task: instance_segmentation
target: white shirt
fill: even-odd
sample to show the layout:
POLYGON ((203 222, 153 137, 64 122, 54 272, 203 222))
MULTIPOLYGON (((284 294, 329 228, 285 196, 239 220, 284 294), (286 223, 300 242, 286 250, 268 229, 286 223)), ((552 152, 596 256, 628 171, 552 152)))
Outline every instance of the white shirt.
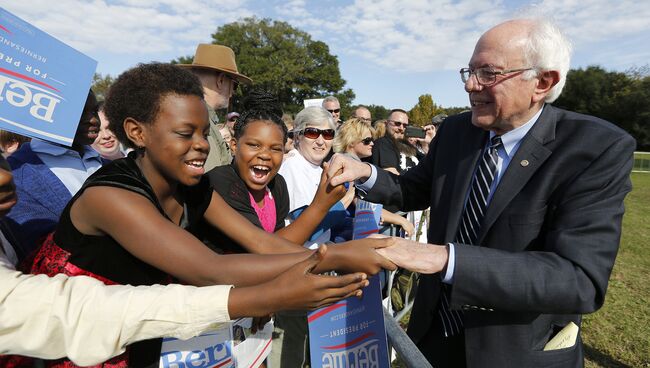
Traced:
MULTIPOLYGON (((286 182, 290 200, 289 213, 301 207, 310 205, 314 198, 318 189, 322 172, 322 168, 309 162, 296 150, 294 154, 286 158, 283 162, 279 172, 284 178, 286 182)), ((308 241, 303 244, 306 248, 315 249, 320 244, 330 240, 331 234, 330 229, 327 229, 316 238, 308 241)))
POLYGON ((159 337, 190 338, 229 320, 228 299, 231 286, 222 285, 196 288, 192 286, 173 285, 163 286, 159 285, 134 287, 126 285, 107 286, 95 279, 83 276, 70 277, 60 274, 51 278, 45 275, 25 275, 15 270, 0 250, 0 349, 3 353, 24 355, 48 359, 68 357, 76 364, 84 366, 97 364, 124 352, 125 346, 137 341, 159 337))
POLYGON ((57 177, 69 191, 74 196, 79 190, 87 178, 102 166, 101 156, 90 146, 84 146, 84 153, 82 158, 77 151, 59 145, 35 139, 30 142, 32 151, 35 152, 38 157, 57 177))
POLYGON ((297 152, 284 160, 279 172, 284 178, 286 182, 289 195, 290 205, 289 212, 306 205, 310 205, 318 189, 322 172, 322 168, 307 161, 300 153, 297 152))

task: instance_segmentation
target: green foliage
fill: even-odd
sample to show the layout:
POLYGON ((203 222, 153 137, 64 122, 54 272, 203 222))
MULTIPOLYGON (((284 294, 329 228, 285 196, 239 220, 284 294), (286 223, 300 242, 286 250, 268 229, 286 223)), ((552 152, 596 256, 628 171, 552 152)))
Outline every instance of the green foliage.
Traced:
POLYGON ((650 267, 650 254, 647 250, 647 246, 650 242, 650 227, 647 220, 650 216, 650 173, 631 173, 633 189, 625 201, 625 213, 623 221, 621 245, 609 283, 604 306, 596 313, 585 316, 583 323, 583 338, 585 346, 586 367, 650 367, 650 285, 647 271, 650 267))
POLYGON ((176 59, 173 60, 169 63, 174 64, 190 64, 193 62, 194 56, 192 55, 189 55, 185 56, 181 56, 176 59))
MULTIPOLYGON (((278 95, 285 112, 296 113, 302 109, 304 99, 324 97, 328 95, 335 95, 340 101, 342 107, 348 106, 355 96, 351 89, 344 89, 345 80, 341 78, 337 56, 330 54, 328 45, 320 41, 313 40, 309 34, 286 23, 269 19, 259 19, 252 17, 221 26, 212 36, 213 43, 225 45, 234 50, 239 71, 252 78, 256 88, 260 87, 278 95)), ((234 110, 238 110, 243 91, 240 89, 233 97, 234 110)), ((183 60, 187 62, 187 58, 179 58, 177 62, 183 60)))
POLYGON ((436 115, 442 112, 441 108, 436 105, 433 101, 431 94, 424 94, 419 97, 418 102, 409 112, 409 120, 412 125, 422 126, 430 124, 432 118, 436 115))
MULTIPOLYGON (((390 111, 390 109, 380 105, 363 105, 370 111, 373 121, 379 120, 387 118, 390 111)), ((343 111, 348 113, 341 116, 348 118, 351 114, 357 107, 362 105, 354 105, 346 109, 342 107, 343 111)))
POLYGON ((456 107, 440 108, 441 113, 443 113, 449 116, 458 114, 462 112, 469 111, 471 107, 465 106, 463 107, 456 107))
POLYGON ((99 73, 95 73, 93 77, 93 82, 92 80, 91 88, 94 92, 98 100, 99 101, 103 101, 105 98, 109 88, 112 84, 115 79, 108 74, 103 76, 99 73))
POLYGON ((554 105, 574 111, 596 116, 612 122, 629 132, 637 141, 639 150, 650 150, 650 99, 650 77, 647 66, 631 70, 626 73, 618 72, 609 72, 598 66, 591 66, 584 69, 570 70, 567 76, 567 82, 563 92, 554 105))

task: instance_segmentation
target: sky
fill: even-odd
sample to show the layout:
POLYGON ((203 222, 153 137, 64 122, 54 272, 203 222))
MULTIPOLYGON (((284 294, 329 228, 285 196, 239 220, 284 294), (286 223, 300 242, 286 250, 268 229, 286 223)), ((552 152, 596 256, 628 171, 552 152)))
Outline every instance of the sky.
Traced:
POLYGON ((479 36, 492 26, 519 14, 534 14, 552 17, 573 42, 574 50, 571 67, 577 69, 597 64, 611 71, 623 71, 650 64, 650 7, 642 0, 553 0, 533 2, 522 1, 466 0, 325 0, 315 1, 293 0, 86 0, 0 0, 0 6, 98 61, 97 72, 114 76, 140 62, 159 61, 167 62, 180 56, 192 55, 198 43, 210 43, 212 34, 222 25, 252 16, 284 21, 329 45, 330 53, 338 57, 341 74, 357 96, 353 104, 382 105, 388 108, 413 108, 421 94, 430 94, 437 105, 447 107, 469 105, 457 70, 467 65, 479 36))

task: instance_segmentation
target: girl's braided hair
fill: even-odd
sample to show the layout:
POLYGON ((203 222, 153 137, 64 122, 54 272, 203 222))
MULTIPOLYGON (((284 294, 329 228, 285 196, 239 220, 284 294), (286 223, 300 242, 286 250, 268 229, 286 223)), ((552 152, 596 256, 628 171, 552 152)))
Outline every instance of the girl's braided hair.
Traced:
POLYGON ((245 128, 250 122, 263 120, 264 121, 269 121, 277 125, 281 130, 283 134, 283 143, 287 142, 287 129, 281 117, 283 113, 279 102, 276 96, 264 90, 256 89, 251 91, 243 101, 244 111, 240 116, 234 126, 234 138, 238 140, 244 133, 245 128))

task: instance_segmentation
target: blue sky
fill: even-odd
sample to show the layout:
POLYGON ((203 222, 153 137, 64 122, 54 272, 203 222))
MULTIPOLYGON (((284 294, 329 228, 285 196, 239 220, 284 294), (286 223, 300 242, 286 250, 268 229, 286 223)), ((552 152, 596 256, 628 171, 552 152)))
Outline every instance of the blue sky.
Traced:
POLYGON ((193 54, 197 43, 211 42, 211 35, 219 26, 249 16, 265 17, 285 21, 329 45, 331 53, 338 57, 342 76, 357 95, 355 104, 373 104, 410 109, 421 94, 432 94, 435 103, 446 107, 467 105, 467 97, 460 82, 458 69, 466 65, 478 37, 491 26, 523 11, 552 16, 574 42, 573 68, 600 65, 609 70, 621 71, 650 64, 650 42, 646 41, 650 31, 650 9, 645 2, 636 0, 554 0, 531 2, 522 1, 450 0, 385 0, 315 1, 293 0, 278 1, 216 0, 34 0, 26 1, 0 0, 1 6, 99 61, 98 72, 114 76, 139 62, 168 61, 179 56, 193 54))

